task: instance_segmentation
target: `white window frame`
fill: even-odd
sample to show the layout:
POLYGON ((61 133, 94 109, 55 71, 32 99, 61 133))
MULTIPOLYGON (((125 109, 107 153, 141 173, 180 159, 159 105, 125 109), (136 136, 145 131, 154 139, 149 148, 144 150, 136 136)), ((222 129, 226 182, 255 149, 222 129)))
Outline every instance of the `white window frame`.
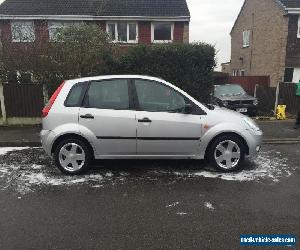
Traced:
POLYGON ((115 29, 115 39, 114 39, 111 41, 115 43, 126 44, 133 44, 138 43, 138 23, 136 22, 129 22, 123 21, 125 22, 119 22, 115 21, 113 22, 106 22, 106 31, 108 34, 108 26, 110 25, 114 25, 115 29), (126 23, 127 29, 127 41, 119 41, 118 38, 118 23, 126 23), (132 23, 133 24, 136 26, 136 39, 134 40, 129 40, 129 27, 132 23))
POLYGON ((172 43, 174 39, 174 22, 152 22, 151 25, 151 42, 154 43, 172 43), (154 30, 155 24, 171 24, 171 40, 154 40, 154 30))
POLYGON ((243 48, 249 47, 250 45, 250 35, 251 31, 249 30, 244 30, 243 33, 243 48))
MULTIPOLYGON (((34 22, 32 21, 25 21, 19 20, 21 21, 11 21, 11 28, 12 42, 17 43, 29 43, 34 42, 36 37, 35 36, 35 29, 34 22), (32 39, 28 38, 28 39, 19 38, 21 39, 16 39, 14 33, 15 33, 14 29, 18 26, 18 27, 23 26, 27 26, 29 31, 31 32, 30 36, 32 36, 32 39)), ((21 34, 23 35, 22 31, 21 34)))
POLYGON ((297 34, 297 38, 300 38, 300 14, 298 17, 298 27, 297 34))
POLYGON ((52 30, 56 30, 60 28, 67 27, 69 27, 73 25, 77 25, 81 24, 81 22, 75 21, 48 21, 48 27, 49 41, 51 42, 55 42, 56 40, 55 33, 57 32, 52 32, 52 30))

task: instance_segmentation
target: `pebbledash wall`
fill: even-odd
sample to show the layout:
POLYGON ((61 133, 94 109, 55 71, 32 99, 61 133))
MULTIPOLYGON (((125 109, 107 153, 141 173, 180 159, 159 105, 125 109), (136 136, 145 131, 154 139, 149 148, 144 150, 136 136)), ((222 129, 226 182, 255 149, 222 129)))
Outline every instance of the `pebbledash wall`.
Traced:
MULTIPOLYGON (((189 43, 189 22, 180 21, 174 22, 173 41, 175 43, 189 43)), ((34 20, 35 30, 35 36, 36 34, 35 43, 42 43, 49 42, 48 22, 43 20, 34 20)), ((151 21, 138 21, 138 44, 151 44, 151 21)), ((12 41, 10 20, 1 20, 0 24, 2 43, 9 43, 12 41)), ((98 24, 100 29, 104 31, 106 30, 106 21, 93 21, 88 23, 93 23, 98 24)), ((18 43, 14 43, 16 47, 18 43)))
POLYGON ((259 76, 270 75, 270 80, 271 86, 277 86, 278 83, 283 80, 285 70, 288 29, 289 18, 286 14, 284 9, 278 1, 262 0, 247 0, 244 5, 231 32, 232 41, 231 64, 231 73, 235 70, 244 70, 246 76, 259 76), (243 31, 245 31, 250 29, 250 43, 248 47, 243 47, 243 31))

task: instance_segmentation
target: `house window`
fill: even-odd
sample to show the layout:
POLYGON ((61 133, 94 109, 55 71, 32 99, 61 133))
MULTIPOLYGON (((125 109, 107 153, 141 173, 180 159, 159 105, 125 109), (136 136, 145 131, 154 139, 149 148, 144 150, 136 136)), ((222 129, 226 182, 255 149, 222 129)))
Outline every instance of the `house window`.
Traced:
POLYGON ((59 29, 74 26, 79 25, 82 23, 80 22, 71 22, 73 21, 67 22, 53 21, 49 21, 51 22, 48 22, 48 26, 49 36, 50 41, 56 41, 57 39, 58 31, 59 29))
POLYGON ((245 70, 244 69, 240 69, 240 76, 245 76, 245 70))
POLYGON ((246 48, 244 47, 249 47, 250 45, 250 30, 245 30, 247 31, 243 31, 243 47, 246 48))
POLYGON ((137 37, 138 31, 138 27, 136 23, 116 22, 109 22, 108 24, 107 22, 106 30, 110 38, 113 42, 126 43, 137 43, 138 39, 137 37))
POLYGON ((155 43, 165 43, 172 42, 173 40, 174 27, 174 23, 162 22, 158 23, 152 23, 151 28, 151 34, 152 42, 155 43))
POLYGON ((12 41, 15 42, 34 42, 35 40, 35 36, 34 25, 33 21, 13 21, 11 22, 12 36, 12 41))

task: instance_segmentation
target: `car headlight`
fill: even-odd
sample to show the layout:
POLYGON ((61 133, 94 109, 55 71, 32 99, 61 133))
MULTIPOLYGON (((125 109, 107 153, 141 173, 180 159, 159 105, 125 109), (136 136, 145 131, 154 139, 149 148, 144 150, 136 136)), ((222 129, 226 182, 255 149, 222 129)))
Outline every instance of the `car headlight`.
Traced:
POLYGON ((255 131, 260 131, 260 129, 256 123, 251 119, 247 117, 243 118, 244 121, 249 128, 255 131))
POLYGON ((258 104, 258 100, 257 99, 253 101, 253 103, 256 107, 258 104))

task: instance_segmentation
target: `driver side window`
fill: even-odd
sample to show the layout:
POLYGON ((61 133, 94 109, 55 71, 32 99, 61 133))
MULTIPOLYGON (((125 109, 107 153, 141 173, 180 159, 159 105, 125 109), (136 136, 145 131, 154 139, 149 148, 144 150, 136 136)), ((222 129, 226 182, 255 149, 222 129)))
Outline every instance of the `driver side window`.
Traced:
POLYGON ((179 93, 171 88, 160 83, 154 81, 142 80, 135 80, 135 84, 138 98, 139 106, 142 111, 157 112, 164 112, 185 113, 185 100, 184 96, 179 93))

